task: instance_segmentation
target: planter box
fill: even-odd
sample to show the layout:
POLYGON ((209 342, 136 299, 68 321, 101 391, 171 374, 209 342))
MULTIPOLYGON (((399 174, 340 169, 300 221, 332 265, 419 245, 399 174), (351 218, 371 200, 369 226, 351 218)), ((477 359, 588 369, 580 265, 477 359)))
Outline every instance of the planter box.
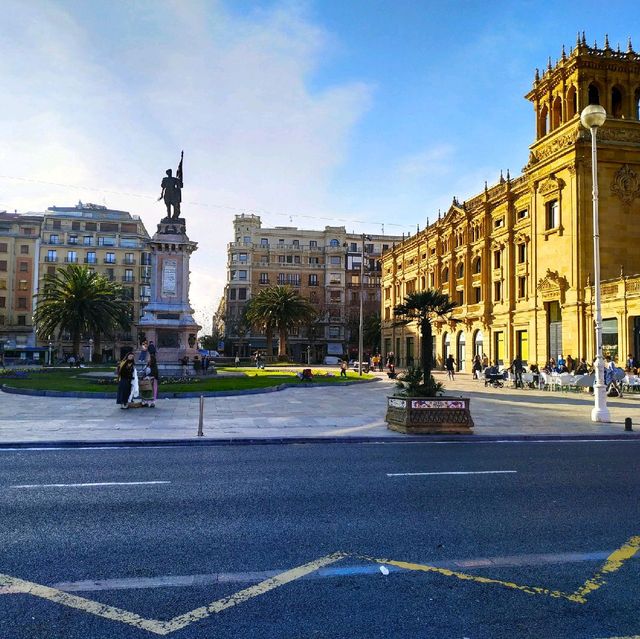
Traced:
POLYGON ((442 397, 432 398, 387 397, 387 410, 385 419, 389 429, 400 432, 412 434, 471 434, 474 426, 469 407, 470 402, 469 398, 442 397))

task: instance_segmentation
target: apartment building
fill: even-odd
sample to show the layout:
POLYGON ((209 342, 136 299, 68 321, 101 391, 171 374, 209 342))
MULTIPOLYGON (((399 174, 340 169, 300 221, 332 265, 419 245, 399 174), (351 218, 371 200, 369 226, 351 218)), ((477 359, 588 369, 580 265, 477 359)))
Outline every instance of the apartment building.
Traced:
MULTIPOLYGON (((64 264, 81 264, 122 285, 126 298, 133 302, 134 323, 140 319, 143 305, 150 301, 151 258, 147 246, 149 235, 140 218, 125 211, 113 210, 101 205, 80 202, 74 207, 49 207, 42 218, 39 264, 40 279, 47 273, 53 273, 64 264)), ((114 336, 102 337, 100 348, 104 359, 119 358, 137 345, 138 339, 133 323, 129 330, 117 332, 114 336)), ((63 334, 58 354, 70 353, 71 345, 67 336, 63 334)), ((89 354, 89 340, 94 337, 87 335, 83 343, 83 353, 88 360, 89 354)))
POLYGON ((640 113, 640 55, 629 46, 626 52, 588 47, 583 35, 567 55, 564 51, 559 61, 540 74, 537 70, 531 91, 525 96, 534 106, 536 139, 529 148, 529 158, 522 174, 512 179, 509 174, 463 203, 454 198, 446 214, 383 256, 383 351, 394 351, 401 365, 411 364, 420 350, 420 335, 415 325, 399 326, 394 322, 393 309, 409 292, 435 288, 448 294, 458 305, 451 322, 436 320, 433 327, 433 356, 440 364, 452 353, 461 369, 471 370, 472 356, 484 353, 492 360, 506 365, 518 354, 528 363, 544 364, 549 358, 569 355, 591 359, 595 356, 594 317, 594 271, 591 158, 591 134, 581 126, 579 114, 588 104, 601 104, 607 112, 607 120, 597 133, 603 330, 604 352, 624 362, 629 353, 640 359, 640 113))
POLYGON ((245 356, 257 349, 267 350, 265 336, 243 322, 243 309, 252 296, 264 288, 277 285, 290 285, 312 302, 318 312, 317 320, 309 325, 293 330, 288 339, 289 356, 298 361, 321 362, 326 355, 341 356, 357 348, 360 290, 364 295, 363 309, 366 314, 379 313, 380 303, 380 260, 383 251, 391 248, 394 242, 402 241, 400 237, 380 235, 364 236, 347 232, 344 226, 327 226, 322 230, 299 229, 295 227, 262 228, 260 216, 241 214, 234 218, 234 241, 228 245, 228 273, 224 304, 225 354, 245 356), (362 266, 363 245, 365 252, 365 262, 362 266))
POLYGON ((36 349, 36 343, 32 320, 34 301, 33 297, 37 290, 38 276, 38 256, 42 215, 22 215, 0 212, 0 345, 7 358, 38 359, 41 353, 36 349))

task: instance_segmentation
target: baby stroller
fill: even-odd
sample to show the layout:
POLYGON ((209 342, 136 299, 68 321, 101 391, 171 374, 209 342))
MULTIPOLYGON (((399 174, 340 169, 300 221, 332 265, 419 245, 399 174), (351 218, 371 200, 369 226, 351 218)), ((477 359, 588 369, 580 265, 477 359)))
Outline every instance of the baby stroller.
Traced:
POLYGON ((145 377, 139 382, 140 396, 142 401, 142 405, 146 407, 155 407, 154 392, 154 387, 153 378, 149 377, 145 377))
POLYGON ((506 372, 499 372, 496 367, 489 367, 484 371, 485 381, 484 386, 491 386, 495 388, 502 388, 504 385, 504 381, 506 378, 506 372))

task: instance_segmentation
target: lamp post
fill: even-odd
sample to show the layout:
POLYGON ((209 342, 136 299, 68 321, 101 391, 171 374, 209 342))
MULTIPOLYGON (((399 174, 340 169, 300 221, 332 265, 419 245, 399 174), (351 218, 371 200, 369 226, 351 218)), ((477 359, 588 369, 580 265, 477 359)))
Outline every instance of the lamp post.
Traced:
POLYGON ((52 364, 52 342, 51 337, 50 335, 48 342, 48 365, 51 366, 52 364))
POLYGON ((372 240, 368 235, 362 234, 362 253, 360 269, 360 279, 359 314, 359 341, 358 350, 359 372, 359 376, 362 376, 363 362, 363 308, 364 286, 364 271, 365 249, 365 240, 372 240))
POLYGON ((89 341, 89 363, 90 365, 92 361, 93 347, 94 342, 93 338, 90 338, 89 341))
POLYGON ((606 387, 604 383, 604 364, 602 352, 602 325, 600 275, 599 228, 598 205, 597 154, 596 140, 598 127, 603 125, 607 117, 605 109, 599 105, 588 105, 581 113, 580 119, 583 126, 591 131, 593 214, 594 258, 595 322, 596 360, 594 391, 594 407, 591 413, 591 419, 595 422, 610 422, 610 417, 606 396, 606 387))

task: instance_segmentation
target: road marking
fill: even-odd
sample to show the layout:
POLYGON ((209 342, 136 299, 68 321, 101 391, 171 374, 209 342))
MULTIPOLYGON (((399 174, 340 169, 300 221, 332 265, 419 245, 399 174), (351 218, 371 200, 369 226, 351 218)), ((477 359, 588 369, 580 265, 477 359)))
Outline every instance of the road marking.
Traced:
POLYGON ((454 471, 432 472, 399 473, 387 473, 387 477, 414 476, 426 476, 449 475, 471 475, 494 474, 514 474, 518 472, 514 470, 490 470, 486 471, 454 471))
POLYGON ((455 577, 462 580, 485 584, 491 584, 500 585, 507 588, 519 590, 531 594, 537 594, 566 599, 576 603, 584 604, 590 594, 601 587, 606 583, 605 576, 617 571, 640 550, 640 536, 633 536, 622 546, 610 554, 604 564, 594 576, 586 580, 584 584, 573 593, 568 593, 543 587, 522 585, 511 582, 469 574, 435 566, 361 556, 362 559, 367 559, 380 564, 392 565, 408 570, 438 573, 446 576, 455 577))
POLYGON ((60 590, 0 573, 0 587, 6 588, 14 594, 27 594, 114 621, 118 621, 160 635, 166 635, 181 629, 191 624, 291 582, 323 567, 341 560, 348 554, 337 552, 281 573, 234 594, 165 621, 144 618, 134 613, 63 592, 60 590))
POLYGON ((138 482, 97 482, 91 483, 49 484, 14 485, 8 487, 18 489, 54 488, 79 487, 94 487, 117 486, 151 485, 170 484, 172 481, 140 481, 138 482))

